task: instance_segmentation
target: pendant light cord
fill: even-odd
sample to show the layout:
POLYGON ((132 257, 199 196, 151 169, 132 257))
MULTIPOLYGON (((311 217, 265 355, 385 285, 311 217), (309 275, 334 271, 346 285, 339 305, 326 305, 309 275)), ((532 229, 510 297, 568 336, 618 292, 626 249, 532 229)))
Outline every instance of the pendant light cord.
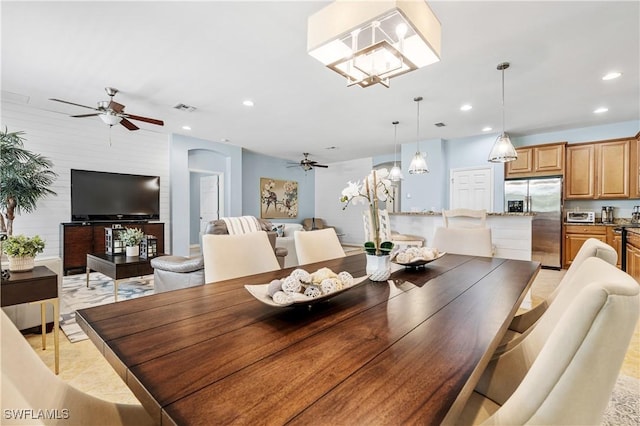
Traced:
POLYGON ((417 131, 416 135, 417 147, 419 153, 420 151, 420 144, 419 140, 420 126, 419 114, 420 106, 419 108, 420 103, 418 99, 417 104, 417 131))
POLYGON ((391 123, 394 125, 394 167, 396 166, 397 160, 397 124, 399 124, 398 120, 391 123))

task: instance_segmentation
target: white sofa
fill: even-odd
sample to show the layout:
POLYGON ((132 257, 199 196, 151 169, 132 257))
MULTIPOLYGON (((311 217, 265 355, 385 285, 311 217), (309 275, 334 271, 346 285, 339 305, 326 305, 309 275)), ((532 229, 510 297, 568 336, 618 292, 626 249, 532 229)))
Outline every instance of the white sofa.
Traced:
POLYGON ((285 268, 299 265, 299 263, 295 247, 294 236, 294 231, 304 231, 303 225, 298 223, 284 223, 272 222, 274 227, 283 226, 283 237, 278 236, 276 239, 276 247, 282 247, 287 249, 289 254, 285 257, 284 266, 285 268))

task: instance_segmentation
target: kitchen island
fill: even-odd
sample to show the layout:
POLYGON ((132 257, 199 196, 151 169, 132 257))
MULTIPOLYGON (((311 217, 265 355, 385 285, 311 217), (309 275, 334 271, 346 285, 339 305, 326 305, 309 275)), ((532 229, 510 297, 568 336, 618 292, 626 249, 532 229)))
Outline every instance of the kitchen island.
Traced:
MULTIPOLYGON (((486 225, 491 229, 495 257, 520 260, 531 260, 532 256, 532 213, 487 213, 486 225)), ((395 232, 403 234, 419 235, 426 239, 425 245, 429 246, 433 239, 436 227, 444 226, 441 212, 398 212, 389 214, 391 222, 391 229, 395 232)))

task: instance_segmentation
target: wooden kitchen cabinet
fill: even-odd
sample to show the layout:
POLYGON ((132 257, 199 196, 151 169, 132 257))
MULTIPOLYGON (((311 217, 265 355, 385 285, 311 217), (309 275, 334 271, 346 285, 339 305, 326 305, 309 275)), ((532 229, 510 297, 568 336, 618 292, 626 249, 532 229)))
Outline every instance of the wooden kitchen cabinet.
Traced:
POLYGON ((603 199, 612 199, 629 198, 629 152, 630 140, 619 141, 600 143, 596 144, 596 162, 597 166, 596 175, 596 198, 603 199))
POLYGON ((633 233, 629 233, 627 237, 626 256, 626 272, 633 277, 636 281, 640 282, 640 235, 633 233))
POLYGON ((517 148, 518 159, 505 164, 505 178, 535 177, 563 175, 565 166, 565 151, 566 142, 556 143, 517 148))
POLYGON ((617 261, 616 265, 619 269, 621 266, 622 248, 622 244, 621 233, 614 233, 615 226, 606 226, 606 242, 616 250, 617 256, 617 261))
POLYGON ((630 161, 629 174, 630 194, 630 198, 640 198, 640 133, 638 133, 635 139, 630 141, 630 161))
POLYGON ((590 238, 595 238, 606 243, 607 243, 607 227, 599 225, 564 225, 563 252, 563 268, 568 268, 586 240, 590 238))
POLYGON ((603 142, 568 145, 566 149, 565 192, 565 199, 628 199, 630 195, 629 173, 631 140, 612 140, 603 142))
POLYGON ((579 144, 577 145, 567 145, 566 150, 565 189, 565 199, 591 199, 595 198, 595 144, 579 144))

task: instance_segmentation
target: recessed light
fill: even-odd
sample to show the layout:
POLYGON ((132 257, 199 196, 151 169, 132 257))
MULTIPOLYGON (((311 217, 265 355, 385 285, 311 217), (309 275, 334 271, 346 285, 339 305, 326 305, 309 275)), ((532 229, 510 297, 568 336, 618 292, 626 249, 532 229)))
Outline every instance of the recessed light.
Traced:
POLYGON ((250 100, 245 100, 244 102, 243 100, 243 105, 248 107, 252 107, 254 106, 254 102, 250 100))
POLYGON ((599 107, 601 108, 598 108, 593 111, 595 114, 599 114, 604 113, 608 111, 608 108, 604 107, 599 107))
POLYGON ((493 130, 492 127, 487 126, 483 128, 482 131, 484 132, 488 132, 493 130))
POLYGON ((183 128, 181 129, 186 130, 191 130, 191 127, 187 125, 185 125, 181 127, 183 128))
POLYGON ((472 105, 469 104, 465 104, 460 107, 461 112, 462 111, 467 111, 472 109, 473 108, 472 105))
POLYGON ((615 79, 621 76, 623 74, 620 72, 614 71, 616 72, 610 72, 606 74, 602 77, 602 80, 610 80, 615 79))

